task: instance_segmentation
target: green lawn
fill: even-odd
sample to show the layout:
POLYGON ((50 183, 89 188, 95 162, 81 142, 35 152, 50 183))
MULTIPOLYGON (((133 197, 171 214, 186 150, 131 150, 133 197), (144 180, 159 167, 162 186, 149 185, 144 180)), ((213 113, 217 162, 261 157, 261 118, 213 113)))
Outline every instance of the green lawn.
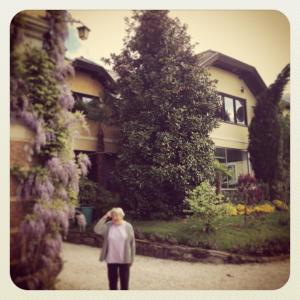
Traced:
POLYGON ((202 225, 200 220, 191 218, 183 220, 163 221, 143 221, 129 220, 133 225, 139 237, 140 233, 146 238, 155 241, 162 241, 187 245, 239 253, 257 255, 273 255, 283 253, 289 253, 290 232, 289 223, 289 212, 277 212, 270 214, 265 214, 258 216, 249 216, 248 223, 245 227, 243 216, 225 216, 219 222, 217 230, 209 235, 202 230, 202 225))

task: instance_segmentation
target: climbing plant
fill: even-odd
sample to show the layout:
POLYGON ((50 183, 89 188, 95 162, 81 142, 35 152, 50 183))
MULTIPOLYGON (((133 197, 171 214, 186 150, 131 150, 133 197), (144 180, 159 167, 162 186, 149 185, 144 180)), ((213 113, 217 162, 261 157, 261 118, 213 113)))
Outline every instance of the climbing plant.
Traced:
POLYGON ((28 161, 33 165, 29 168, 18 166, 12 166, 11 172, 19 181, 18 197, 34 200, 33 208, 25 217, 20 226, 20 236, 22 240, 22 254, 21 258, 22 266, 22 271, 14 280, 17 285, 26 289, 48 289, 54 287, 55 279, 62 267, 62 261, 60 257, 62 239, 68 232, 69 218, 73 216, 75 207, 77 203, 78 185, 80 177, 87 174, 90 163, 88 157, 79 153, 76 164, 72 148, 72 140, 79 120, 86 127, 85 120, 79 112, 73 113, 71 111, 75 101, 64 79, 72 73, 72 67, 65 63, 64 55, 65 51, 64 42, 68 32, 65 20, 67 11, 46 11, 46 19, 49 25, 49 29, 44 36, 43 43, 43 48, 25 46, 25 50, 19 51, 20 37, 18 30, 20 23, 18 18, 12 22, 11 55, 11 117, 21 122, 35 134, 31 144, 26 148, 28 161))

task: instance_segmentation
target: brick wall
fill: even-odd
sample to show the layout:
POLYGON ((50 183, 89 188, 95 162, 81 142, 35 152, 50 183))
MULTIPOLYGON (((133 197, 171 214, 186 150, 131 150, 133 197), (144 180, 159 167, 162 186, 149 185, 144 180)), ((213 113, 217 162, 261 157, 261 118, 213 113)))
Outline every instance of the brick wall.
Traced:
MULTIPOLYGON (((30 199, 26 199, 20 198, 19 193, 19 185, 17 179, 11 175, 10 178, 10 254, 11 276, 13 280, 22 274, 22 267, 21 262, 22 238, 19 232, 19 226, 24 217, 27 213, 31 211, 34 202, 30 199)), ((15 140, 11 140, 10 147, 10 166, 19 165, 25 167, 29 167, 34 163, 27 160, 26 146, 30 142, 22 140, 21 141, 15 140)))

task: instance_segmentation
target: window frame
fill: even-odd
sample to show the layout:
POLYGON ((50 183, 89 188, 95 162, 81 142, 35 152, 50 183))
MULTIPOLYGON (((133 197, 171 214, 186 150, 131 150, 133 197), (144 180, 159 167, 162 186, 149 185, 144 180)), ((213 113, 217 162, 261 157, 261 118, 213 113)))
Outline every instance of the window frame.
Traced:
MULTIPOLYGON (((243 153, 245 153, 247 154, 246 158, 247 164, 247 174, 250 174, 249 163, 250 162, 249 160, 248 151, 243 149, 233 148, 229 147, 215 146, 215 159, 222 158, 224 158, 220 156, 216 156, 216 150, 219 149, 224 149, 225 159, 225 165, 235 165, 231 162, 228 162, 228 151, 233 150, 237 150, 243 153)), ((226 176, 227 177, 225 183, 226 183, 226 187, 223 187, 224 182, 222 182, 221 190, 235 190, 238 188, 236 187, 229 187, 229 178, 226 176)), ((236 168, 234 168, 235 169, 235 173, 236 181, 238 178, 236 168)), ((238 123, 237 125, 239 125, 238 123)))
POLYGON ((247 107, 247 102, 245 98, 243 98, 235 96, 222 92, 218 92, 219 96, 221 97, 222 105, 222 111, 221 113, 222 117, 220 119, 220 121, 225 123, 232 124, 245 127, 248 127, 247 107), (223 116, 225 115, 225 101, 224 97, 227 97, 232 99, 233 101, 234 122, 224 120, 223 116), (240 101, 244 103, 245 113, 245 124, 241 124, 237 123, 236 108, 236 100, 240 101))
POLYGON ((101 96, 98 96, 87 94, 81 92, 73 91, 72 89, 71 93, 72 92, 74 99, 76 102, 75 95, 77 95, 81 97, 92 98, 90 99, 96 100, 96 99, 100 101, 101 103, 101 96))
POLYGON ((103 97, 99 95, 100 96, 91 95, 79 92, 74 91, 72 90, 73 97, 75 102, 73 107, 71 111, 74 112, 77 110, 82 111, 88 120, 99 121, 103 116, 105 104, 103 97), (82 98, 84 97, 88 98, 92 101, 85 102, 82 98), (93 102, 97 104, 91 106, 91 102, 93 102), (82 106, 78 107, 77 104, 82 104, 82 106), (93 110, 90 109, 93 108, 93 110))

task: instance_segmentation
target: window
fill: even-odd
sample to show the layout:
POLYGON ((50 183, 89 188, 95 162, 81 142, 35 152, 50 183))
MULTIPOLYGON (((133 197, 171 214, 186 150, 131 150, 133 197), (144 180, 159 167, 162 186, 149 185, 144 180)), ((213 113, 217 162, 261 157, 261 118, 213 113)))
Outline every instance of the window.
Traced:
POLYGON ((94 97, 88 96, 81 96, 81 99, 83 103, 89 103, 93 101, 94 99, 94 97))
POLYGON ((242 175, 247 174, 249 173, 248 164, 248 156, 247 151, 243 150, 227 148, 216 148, 215 151, 215 158, 221 163, 227 166, 230 171, 232 175, 232 177, 224 176, 222 180, 222 188, 225 189, 229 189, 236 188, 237 181, 239 176, 242 175))
POLYGON ((235 99, 235 105, 236 123, 239 124, 246 125, 246 116, 245 112, 246 112, 245 100, 237 99, 235 99))
POLYGON ((225 121, 228 121, 233 123, 235 122, 235 118, 234 103, 233 99, 226 96, 224 98, 223 96, 224 106, 224 113, 225 121))
POLYGON ((223 94, 220 94, 221 107, 217 115, 219 118, 227 122, 228 122, 241 125, 247 125, 246 108, 246 103, 245 99, 242 99, 227 95, 223 94))
POLYGON ((75 102, 73 109, 73 111, 77 111, 75 110, 81 111, 86 115, 88 119, 95 120, 99 120, 101 119, 103 115, 104 105, 103 99, 100 97, 74 92, 73 93, 73 94, 75 102))

